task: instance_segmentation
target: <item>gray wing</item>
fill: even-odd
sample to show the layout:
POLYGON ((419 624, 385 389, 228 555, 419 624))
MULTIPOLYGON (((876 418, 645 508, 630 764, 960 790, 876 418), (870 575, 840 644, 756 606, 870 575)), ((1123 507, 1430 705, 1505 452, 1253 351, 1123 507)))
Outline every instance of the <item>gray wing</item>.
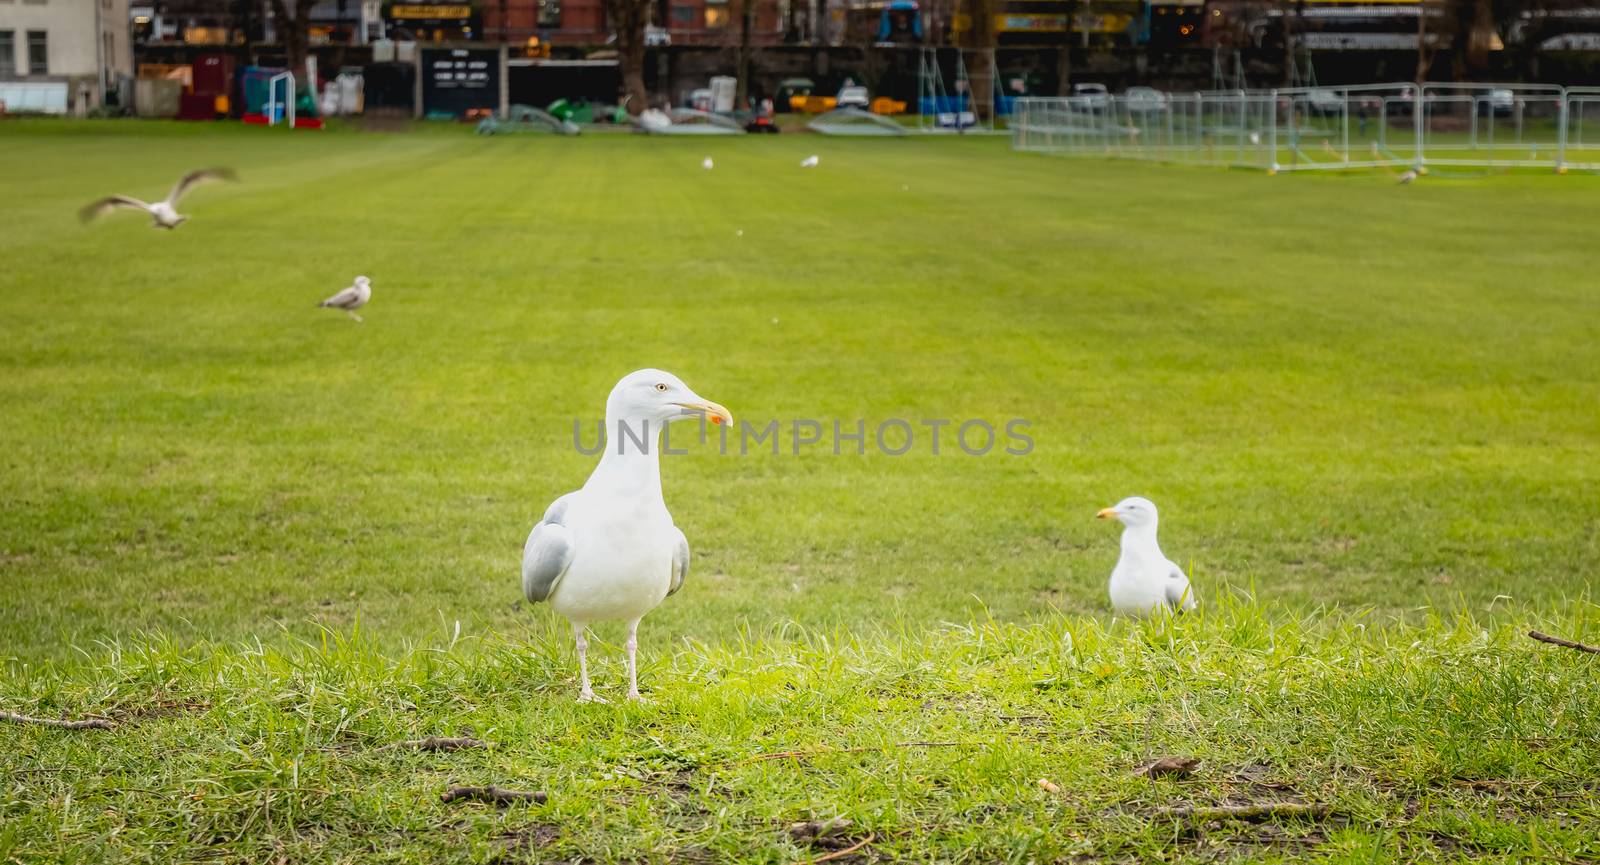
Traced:
POLYGON ((166 200, 168 204, 176 205, 182 196, 188 192, 192 187, 200 183, 215 180, 235 181, 238 177, 231 168, 216 168, 194 171, 186 175, 173 187, 166 200))
POLYGON ((83 208, 80 212, 80 219, 84 222, 88 222, 113 210, 120 208, 135 209, 148 212, 150 208, 148 204, 137 199, 121 195, 113 195, 96 201, 83 208))
POLYGON ((1164 590, 1165 598, 1170 608, 1178 612, 1192 610, 1197 607, 1197 602, 1188 578, 1177 565, 1169 561, 1170 572, 1164 590))
POLYGON ((677 542, 673 556, 671 572, 671 582, 668 595, 675 593, 682 587, 690 567, 690 551, 686 536, 675 527, 677 542))
POLYGON ((572 535, 564 523, 570 494, 556 500, 549 508, 540 522, 532 531, 526 543, 522 564, 522 583, 525 595, 529 601, 535 603, 547 600, 570 565, 574 550, 572 535))
POLYGON ((347 308, 358 299, 359 294, 356 286, 349 286, 321 302, 318 306, 327 307, 347 308))

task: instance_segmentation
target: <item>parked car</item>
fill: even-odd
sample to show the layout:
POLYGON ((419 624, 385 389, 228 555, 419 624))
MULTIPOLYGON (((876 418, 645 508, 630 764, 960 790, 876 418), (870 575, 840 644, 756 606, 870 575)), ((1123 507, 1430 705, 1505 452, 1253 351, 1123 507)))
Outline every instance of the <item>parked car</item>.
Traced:
POLYGON ((841 108, 846 107, 852 107, 866 110, 870 104, 870 98, 867 88, 863 86, 843 86, 838 93, 836 106, 841 108))
POLYGON ((1345 108, 1345 98, 1341 92, 1333 89, 1323 88, 1314 88, 1307 93, 1307 101, 1312 111, 1321 114, 1339 114, 1345 108))
POLYGON ((1168 96, 1164 93, 1151 87, 1131 87, 1122 95, 1123 102, 1129 112, 1140 114, 1158 112, 1164 110, 1168 103, 1168 96))
POLYGON ((1077 105, 1087 109, 1104 109, 1109 103, 1109 92, 1104 84, 1096 83, 1081 83, 1073 86, 1072 94, 1077 105))
POLYGON ((1479 98, 1480 109, 1482 113, 1503 116, 1511 114, 1516 106, 1516 97, 1513 91, 1507 88, 1495 88, 1488 91, 1486 95, 1479 98))
POLYGON ((774 102, 776 110, 780 112, 799 111, 804 110, 805 99, 810 96, 816 87, 815 83, 811 78, 797 77, 783 79, 779 84, 774 102))

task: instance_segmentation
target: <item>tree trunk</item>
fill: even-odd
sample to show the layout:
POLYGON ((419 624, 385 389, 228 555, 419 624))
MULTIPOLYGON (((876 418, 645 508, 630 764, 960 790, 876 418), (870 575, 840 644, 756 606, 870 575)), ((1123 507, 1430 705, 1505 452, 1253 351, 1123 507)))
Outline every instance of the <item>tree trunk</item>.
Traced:
POLYGON ((971 18, 970 41, 972 52, 963 59, 967 66, 970 105, 975 119, 981 122, 992 119, 994 81, 992 76, 993 54, 996 45, 991 0, 969 0, 967 6, 971 18))
POLYGON ((1282 20, 1283 44, 1283 73, 1284 87, 1294 87, 1298 83, 1294 81, 1296 63, 1295 54, 1294 31, 1294 20, 1298 7, 1298 3, 1287 1, 1284 5, 1282 20))
MULTIPOLYGON (((1427 9, 1426 5, 1419 4, 1417 8, 1418 13, 1417 36, 1417 63, 1415 81, 1421 83, 1427 80, 1432 64, 1434 53, 1429 46, 1428 42, 1427 19, 1427 9)), ((1421 94, 1418 94, 1418 103, 1420 106, 1421 94)))
POLYGON ((644 85, 643 70, 645 59, 645 32, 649 19, 651 0, 607 0, 606 9, 616 36, 616 41, 623 82, 623 89, 628 112, 634 116, 648 108, 648 93, 644 85))
POLYGON ((288 70, 293 74, 299 86, 310 89, 314 92, 315 82, 302 81, 306 76, 306 60, 308 52, 308 35, 309 13, 316 0, 294 0, 294 14, 291 15, 286 0, 270 0, 276 22, 279 37, 285 49, 288 70))
POLYGON ((741 0, 739 41, 737 51, 735 108, 742 109, 746 107, 749 91, 749 80, 751 64, 751 35, 755 10, 755 0, 741 0))

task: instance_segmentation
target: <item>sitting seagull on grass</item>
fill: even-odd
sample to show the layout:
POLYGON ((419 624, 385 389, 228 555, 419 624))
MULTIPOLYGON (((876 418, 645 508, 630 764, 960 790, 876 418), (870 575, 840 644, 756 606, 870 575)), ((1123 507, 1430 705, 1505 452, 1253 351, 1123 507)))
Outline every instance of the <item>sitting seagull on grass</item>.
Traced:
POLYGON ((80 211, 80 217, 85 223, 117 208, 138 209, 151 215, 153 228, 173 229, 190 217, 176 213, 175 207, 183 195, 191 188, 200 183, 215 180, 238 180, 233 170, 226 168, 195 170, 183 177, 173 188, 166 198, 154 203, 149 203, 124 195, 109 196, 92 203, 80 211))
POLYGON ((800 167, 805 168, 812 168, 817 166, 820 161, 820 157, 817 155, 811 155, 804 159, 800 163, 800 167))
POLYGON ((586 628, 592 621, 619 620, 627 622, 628 699, 640 700, 636 669, 637 627, 642 617, 681 587, 689 569, 689 543, 673 521, 662 496, 658 445, 661 432, 672 421, 695 416, 717 424, 732 423, 727 409, 696 394, 674 374, 647 368, 625 376, 611 391, 606 402, 605 445, 601 459, 581 489, 557 498, 528 536, 522 562, 522 586, 529 602, 547 601, 572 624, 580 670, 580 702, 603 702, 593 691, 588 674, 586 628))
POLYGON ((1179 566, 1165 557, 1157 541, 1158 514, 1153 502, 1141 497, 1130 497, 1109 508, 1101 509, 1096 516, 1101 519, 1115 518, 1125 525, 1121 540, 1121 555, 1110 577, 1109 590, 1112 605, 1118 614, 1143 617, 1165 609, 1180 612, 1195 609, 1197 603, 1187 577, 1179 566))
POLYGON ((372 291, 369 278, 365 276, 357 276, 352 285, 345 288, 318 304, 319 308, 324 307, 343 309, 358 322, 363 321, 362 317, 354 311, 369 303, 372 291))
POLYGON ((702 162, 702 168, 706 170, 712 170, 714 167, 714 162, 711 156, 706 156, 702 162))

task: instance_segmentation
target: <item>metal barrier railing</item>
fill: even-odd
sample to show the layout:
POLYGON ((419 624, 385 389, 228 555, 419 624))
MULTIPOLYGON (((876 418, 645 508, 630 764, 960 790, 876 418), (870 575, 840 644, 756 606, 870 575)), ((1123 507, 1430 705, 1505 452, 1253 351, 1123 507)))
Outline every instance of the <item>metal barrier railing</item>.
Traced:
POLYGON ((1377 168, 1535 168, 1600 170, 1600 88, 1497 84, 1400 84, 1177 93, 1142 90, 1116 96, 1095 94, 1066 97, 1019 97, 1009 125, 1015 150, 1088 155, 1263 169, 1269 172, 1377 168))

